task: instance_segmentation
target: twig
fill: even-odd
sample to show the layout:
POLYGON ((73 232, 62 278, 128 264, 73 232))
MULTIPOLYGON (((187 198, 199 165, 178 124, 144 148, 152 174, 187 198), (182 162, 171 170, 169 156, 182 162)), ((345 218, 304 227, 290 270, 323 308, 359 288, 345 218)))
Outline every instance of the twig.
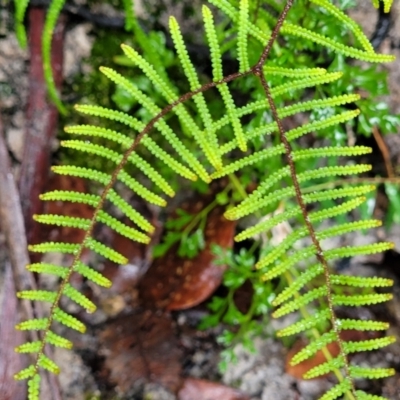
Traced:
POLYGON ((390 157, 389 151, 386 144, 383 139, 377 127, 375 125, 372 129, 372 132, 375 140, 382 154, 383 160, 384 158, 385 167, 389 178, 395 178, 394 170, 391 162, 390 157))

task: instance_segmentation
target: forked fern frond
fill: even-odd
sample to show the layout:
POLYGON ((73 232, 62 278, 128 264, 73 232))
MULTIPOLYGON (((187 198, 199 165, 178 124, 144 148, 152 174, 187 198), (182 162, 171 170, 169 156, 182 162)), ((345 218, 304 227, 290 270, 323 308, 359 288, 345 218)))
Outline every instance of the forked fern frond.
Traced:
MULTIPOLYGON (((288 1, 277 21, 263 11, 263 23, 249 21, 249 0, 212 0, 210 1, 228 15, 237 31, 236 49, 239 72, 224 77, 222 69, 223 47, 219 42, 215 23, 209 7, 202 8, 206 37, 210 48, 212 67, 212 80, 204 85, 190 58, 178 24, 174 18, 170 19, 171 35, 189 91, 184 94, 169 80, 167 72, 151 62, 158 58, 149 51, 140 52, 126 45, 121 48, 131 62, 143 72, 160 96, 153 98, 138 87, 134 81, 107 67, 101 67, 101 72, 130 95, 146 111, 140 119, 128 114, 93 105, 80 105, 75 108, 81 113, 114 123, 112 129, 103 126, 79 125, 65 128, 75 138, 62 141, 62 146, 113 162, 115 167, 111 174, 95 168, 70 165, 52 167, 54 173, 87 179, 102 190, 98 193, 90 194, 59 190, 42 194, 41 200, 75 202, 94 208, 92 218, 45 214, 35 216, 37 222, 84 230, 84 238, 80 244, 47 242, 30 246, 29 250, 41 253, 58 252, 72 255, 73 261, 69 267, 42 262, 27 266, 30 271, 54 275, 61 280, 58 291, 38 290, 20 292, 18 297, 51 303, 49 317, 21 322, 17 329, 42 331, 41 340, 22 344, 16 351, 35 354, 35 362, 17 374, 16 379, 28 379, 30 400, 38 399, 41 369, 58 373, 58 366, 44 354, 45 344, 70 348, 70 342, 55 332, 55 321, 80 332, 86 331, 83 323, 60 308, 61 297, 65 296, 90 312, 95 311, 95 304, 70 284, 72 274, 77 273, 101 286, 110 287, 110 281, 80 259, 85 248, 118 264, 127 264, 126 257, 92 237, 95 224, 100 223, 136 242, 148 243, 154 230, 152 224, 123 198, 119 191, 124 185, 133 194, 159 207, 167 205, 166 196, 174 197, 175 187, 168 174, 173 173, 191 180, 201 179, 206 183, 223 176, 233 179, 244 173, 263 170, 256 189, 238 202, 234 198, 225 213, 227 219, 236 220, 252 214, 258 221, 235 236, 237 241, 260 235, 271 237, 274 229, 281 223, 290 224, 291 232, 273 247, 262 248, 254 269, 262 283, 280 277, 289 284, 275 299, 275 318, 298 310, 303 318, 278 332, 278 336, 287 336, 311 330, 314 336, 309 345, 294 356, 292 363, 301 362, 334 342, 340 347, 339 356, 326 356, 326 362, 309 370, 304 377, 312 378, 334 371, 339 382, 320 399, 329 400, 344 395, 354 400, 374 398, 356 389, 354 378, 362 377, 372 379, 389 376, 394 372, 389 369, 370 369, 349 364, 348 353, 378 349, 393 342, 392 336, 358 342, 344 341, 340 334, 342 330, 386 330, 387 323, 337 318, 336 307, 376 304, 390 299, 392 294, 374 290, 391 286, 392 280, 377 277, 365 278, 340 275, 331 265, 332 260, 386 251, 394 246, 385 242, 360 246, 330 247, 325 244, 327 239, 381 226, 377 220, 344 221, 331 227, 319 226, 331 218, 348 215, 366 200, 365 195, 375 189, 370 185, 349 183, 333 189, 315 189, 319 183, 369 171, 371 166, 347 161, 347 159, 370 153, 371 149, 364 146, 336 146, 328 143, 321 147, 302 149, 295 139, 350 121, 359 115, 359 110, 341 107, 360 99, 354 93, 284 103, 295 92, 341 79, 342 72, 328 72, 322 68, 288 68, 277 65, 269 57, 272 51, 280 51, 276 40, 279 30, 283 37, 295 36, 310 40, 328 50, 365 61, 388 62, 393 57, 376 53, 357 24, 326 0, 311 0, 311 7, 321 7, 354 34, 360 47, 348 46, 285 20, 293 1, 288 1), (236 106, 230 82, 250 75, 260 83, 261 90, 243 106, 236 106), (301 113, 309 113, 317 109, 330 109, 326 117, 315 120, 306 117, 301 126, 285 131, 281 119, 301 113), (217 114, 209 108, 204 91, 217 88, 221 109, 217 114), (254 41, 264 49, 257 64, 250 66, 249 45, 254 41), (112 213, 113 206, 122 212, 130 222, 121 222, 112 213), (163 162, 166 171, 164 176, 156 162, 163 162), (171 121, 164 118, 168 113, 173 114, 171 121), (324 332, 320 326, 329 326, 324 332)), ((141 31, 132 14, 127 25, 136 32, 141 31)))

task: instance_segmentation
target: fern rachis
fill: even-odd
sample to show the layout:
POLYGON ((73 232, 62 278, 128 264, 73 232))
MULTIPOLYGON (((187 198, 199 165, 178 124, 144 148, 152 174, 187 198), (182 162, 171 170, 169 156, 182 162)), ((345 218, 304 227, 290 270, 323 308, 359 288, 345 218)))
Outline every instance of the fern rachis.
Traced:
POLYGON ((222 76, 221 50, 211 12, 207 7, 202 8, 206 34, 211 51, 213 81, 201 86, 187 52, 177 22, 171 18, 170 27, 175 46, 191 91, 180 97, 148 61, 130 47, 123 45, 123 52, 143 71, 169 104, 162 109, 133 83, 110 68, 100 69, 105 75, 128 91, 153 116, 147 123, 135 120, 131 116, 94 106, 77 106, 85 113, 119 121, 138 132, 131 144, 123 133, 90 126, 77 126, 66 128, 72 134, 104 137, 123 146, 120 153, 79 140, 65 141, 62 145, 110 159, 117 165, 112 174, 86 168, 70 166, 54 167, 56 173, 80 176, 102 183, 104 187, 100 195, 85 195, 67 192, 50 192, 41 197, 47 201, 66 200, 90 204, 94 209, 92 218, 85 221, 63 216, 43 215, 34 217, 40 222, 83 229, 86 233, 81 244, 45 243, 29 247, 33 251, 41 252, 56 251, 73 254, 73 261, 68 268, 43 263, 33 264, 27 268, 40 273, 48 273, 61 277, 61 283, 58 292, 41 291, 21 292, 19 297, 51 302, 49 318, 21 322, 19 329, 42 330, 42 338, 38 342, 22 344, 17 351, 37 354, 35 362, 17 375, 17 379, 29 379, 30 400, 38 398, 40 381, 39 369, 45 369, 58 374, 58 367, 43 354, 46 343, 68 348, 71 344, 51 330, 55 321, 80 331, 85 329, 82 323, 59 308, 61 296, 69 297, 92 313, 96 306, 69 284, 70 278, 76 272, 105 287, 111 283, 80 260, 84 249, 88 248, 109 259, 122 264, 126 263, 125 257, 95 240, 92 235, 95 224, 100 222, 136 241, 147 242, 154 228, 121 198, 114 185, 118 180, 147 200, 163 207, 167 203, 162 195, 173 196, 174 191, 167 181, 138 154, 140 144, 146 146, 154 156, 182 175, 194 180, 199 178, 208 183, 211 179, 244 171, 255 166, 273 164, 279 166, 261 182, 254 192, 226 211, 226 218, 238 219, 248 214, 260 214, 284 198, 293 202, 280 213, 238 234, 239 240, 261 233, 268 234, 273 227, 284 221, 299 225, 276 248, 262 255, 255 266, 264 282, 282 275, 290 285, 274 300, 278 308, 274 315, 279 316, 299 309, 304 319, 280 331, 277 335, 284 336, 310 329, 319 344, 312 341, 307 349, 295 356, 294 363, 308 357, 322 346, 327 362, 309 371, 306 377, 310 378, 334 371, 339 383, 321 398, 334 399, 344 394, 348 399, 362 399, 369 395, 356 390, 353 378, 359 376, 374 378, 391 375, 392 370, 369 370, 350 365, 347 354, 388 345, 392 341, 391 337, 356 343, 342 341, 340 331, 351 326, 361 329, 385 329, 386 324, 369 321, 354 322, 336 317, 335 307, 342 304, 353 306, 372 304, 388 300, 390 294, 372 293, 343 296, 337 293, 337 286, 359 286, 366 288, 391 285, 390 281, 377 278, 369 280, 347 278, 332 274, 328 261, 339 257, 383 251, 392 247, 390 243, 325 250, 321 242, 327 237, 378 226, 378 221, 359 221, 320 231, 316 228, 317 222, 348 212, 365 201, 363 194, 373 189, 368 185, 306 193, 303 184, 323 178, 359 173, 368 170, 369 166, 359 165, 326 166, 310 171, 302 170, 302 160, 352 156, 369 153, 370 149, 362 147, 326 147, 314 149, 298 149, 295 140, 308 133, 341 123, 357 116, 359 111, 339 113, 314 123, 309 122, 291 131, 285 131, 282 121, 286 116, 317 107, 341 105, 358 98, 352 94, 281 107, 278 99, 283 93, 341 78, 339 72, 329 74, 321 69, 308 71, 280 68, 268 62, 279 32, 285 35, 299 35, 348 56, 375 62, 389 61, 392 57, 379 55, 374 52, 357 26, 325 1, 312 1, 333 14, 353 31, 362 48, 349 47, 285 21, 293 4, 292 0, 286 3, 277 22, 267 36, 256 24, 250 24, 248 2, 243 0, 235 6, 224 0, 212 0, 214 4, 228 14, 238 28, 237 53, 240 71, 226 77, 222 76), (265 99, 250 103, 241 108, 236 106, 228 83, 253 76, 255 84, 261 85, 265 99), (163 118, 173 112, 184 128, 192 133, 193 140, 202 151, 202 162, 197 159, 163 118), (202 93, 217 87, 227 115, 214 122, 202 93), (252 131, 242 125, 241 116, 270 110, 273 123, 262 123, 252 131), (137 229, 122 224, 103 210, 107 200, 116 205, 137 225, 137 229), (280 142, 273 147, 256 150, 249 154, 254 138, 265 133, 276 134, 280 142), (163 194, 159 195, 143 185, 125 169, 130 162, 146 175, 163 194), (249 68, 248 44, 249 39, 261 42, 264 49, 257 63, 249 68), (153 128, 169 142, 174 152, 172 157, 164 152, 149 135, 153 128), (308 304, 320 298, 326 303, 314 317, 310 316, 308 304), (292 250, 294 244, 302 237, 311 238, 311 246, 297 251, 292 250), (225 144, 219 144, 218 130, 228 126, 232 134, 225 144), (338 357, 332 357, 324 346, 335 340, 341 349, 338 357), (287 77, 288 83, 271 87, 270 75, 279 74, 287 77), (184 105, 191 100, 198 113, 198 121, 192 117, 184 105), (315 327, 323 320, 331 322, 330 331, 321 333, 315 327), (294 272, 300 262, 311 260, 309 269, 299 274, 294 272), (324 284, 315 288, 309 286, 312 279, 323 276, 324 284), (347 199, 329 207, 322 207, 322 200, 347 199), (319 204, 321 209, 311 213, 306 206, 310 203, 319 204), (233 149, 240 155, 234 162, 229 157, 233 149))

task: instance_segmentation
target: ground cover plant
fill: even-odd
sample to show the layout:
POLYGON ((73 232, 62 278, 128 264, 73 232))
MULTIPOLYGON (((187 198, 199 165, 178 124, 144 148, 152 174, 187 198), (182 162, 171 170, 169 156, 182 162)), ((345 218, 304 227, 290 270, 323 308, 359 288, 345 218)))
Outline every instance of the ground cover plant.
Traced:
MULTIPOLYGON (((204 328, 222 322, 241 326, 238 330, 227 330, 220 339, 226 346, 242 341, 249 344, 262 326, 258 318, 269 314, 274 307, 273 318, 297 311, 299 320, 276 333, 280 338, 304 332, 310 343, 292 358, 293 365, 323 351, 325 362, 307 371, 304 377, 309 379, 333 372, 338 382, 320 399, 378 399, 383 397, 368 394, 356 386, 358 378, 379 379, 395 374, 393 369, 353 365, 349 358, 352 353, 377 349, 393 342, 392 336, 355 341, 345 339, 344 331, 385 331, 389 324, 380 321, 344 318, 337 314, 338 307, 356 307, 380 303, 391 299, 391 279, 342 275, 334 268, 333 260, 386 251, 393 247, 393 243, 383 242, 359 246, 326 247, 328 238, 378 227, 381 223, 363 213, 358 219, 353 211, 361 206, 375 187, 366 179, 343 179, 370 171, 371 166, 358 160, 372 151, 367 145, 348 145, 347 131, 356 127, 367 136, 376 124, 389 133, 398 123, 398 118, 369 98, 348 91, 354 88, 368 90, 378 97, 386 88, 375 84, 376 70, 352 63, 351 59, 372 63, 390 62, 394 57, 377 53, 357 24, 336 5, 326 0, 267 2, 212 0, 213 9, 204 4, 201 10, 210 63, 208 70, 200 73, 192 61, 178 23, 172 16, 168 22, 173 49, 158 50, 164 37, 156 32, 146 36, 133 13, 131 2, 125 2, 126 27, 133 32, 136 48, 122 44, 123 56, 116 58, 117 67, 102 66, 99 71, 117 85, 113 97, 119 110, 96 104, 80 104, 74 107, 91 122, 67 126, 61 147, 75 151, 66 153, 65 159, 76 164, 52 166, 54 173, 92 180, 92 194, 69 190, 53 190, 40 195, 44 202, 73 202, 89 206, 91 214, 86 218, 48 213, 35 214, 34 219, 40 223, 77 229, 84 232, 79 243, 46 241, 28 246, 32 253, 64 253, 72 256, 68 267, 40 261, 29 264, 28 271, 56 276, 61 281, 57 290, 36 289, 18 291, 19 299, 50 303, 48 315, 24 320, 16 326, 18 330, 40 332, 37 339, 20 345, 16 352, 33 354, 33 362, 15 375, 18 380, 28 379, 29 399, 39 399, 42 369, 56 375, 60 369, 45 352, 48 345, 71 348, 72 343, 55 331, 57 323, 84 333, 85 325, 61 307, 62 298, 67 297, 91 313, 97 308, 94 302, 70 283, 76 274, 105 288, 113 283, 81 258, 88 249, 100 257, 122 265, 129 263, 123 252, 102 243, 95 237, 96 224, 104 225, 133 241, 149 244, 155 231, 154 224, 127 201, 126 189, 153 206, 163 207, 182 189, 201 192, 212 186, 212 197, 207 206, 193 213, 182 208, 165 224, 166 232, 152 254, 156 260, 173 252, 183 259, 194 259, 206 253, 217 264, 228 266, 223 279, 228 295, 213 298, 209 306, 213 313, 201 322, 204 328), (235 252, 231 243, 213 244, 206 237, 209 217, 223 206, 225 220, 239 222, 234 241, 248 243, 235 252), (240 311, 233 300, 235 293, 247 280, 252 286, 251 304, 245 312, 240 311), (334 356, 328 349, 330 343, 337 343, 340 352, 334 356), (272 240, 284 225, 287 229, 279 242, 272 240), (90 154, 90 160, 74 157, 74 152, 90 154), (323 224, 332 219, 336 222, 328 228, 323 224)), ((50 40, 63 0, 51 3, 43 41, 44 69, 50 95, 61 112, 68 112, 56 90, 50 66, 50 40)), ((23 14, 28 3, 16 2, 16 30, 24 46, 23 14)), ((167 298, 162 307, 168 310, 186 308, 174 297, 167 298)), ((164 277, 159 271, 150 269, 148 274, 155 288, 164 277)), ((391 4, 387 0, 382 6, 388 12, 391 4)), ((220 284, 217 279, 206 297, 220 284)), ((223 363, 231 362, 229 350, 223 363)))

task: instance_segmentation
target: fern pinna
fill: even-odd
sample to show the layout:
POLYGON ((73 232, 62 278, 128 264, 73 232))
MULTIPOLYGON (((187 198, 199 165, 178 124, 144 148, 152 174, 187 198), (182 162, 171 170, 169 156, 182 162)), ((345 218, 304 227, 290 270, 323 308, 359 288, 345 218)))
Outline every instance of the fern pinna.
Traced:
POLYGON ((344 396, 349 399, 380 399, 356 389, 355 378, 381 378, 393 374, 393 370, 366 368, 351 364, 348 357, 351 353, 379 348, 392 342, 394 338, 386 337, 356 342, 344 341, 340 335, 343 330, 386 330, 388 325, 382 322, 339 318, 336 313, 337 306, 357 306, 380 303, 391 299, 391 294, 375 292, 373 288, 392 286, 389 279, 345 276, 333 273, 327 262, 338 258, 381 252, 393 247, 391 243, 379 243, 362 246, 326 248, 323 243, 327 238, 380 226, 376 219, 339 223, 332 228, 316 229, 322 221, 352 212, 365 201, 365 196, 375 188, 366 184, 337 184, 337 178, 367 172, 371 166, 345 162, 344 157, 354 157, 369 153, 372 149, 362 146, 332 146, 304 149, 295 141, 311 132, 323 131, 357 117, 359 110, 341 107, 358 100, 358 95, 346 94, 285 104, 284 100, 297 91, 340 80, 341 71, 329 72, 322 68, 289 68, 277 64, 271 55, 280 50, 277 40, 278 32, 285 38, 300 37, 339 54, 371 62, 389 62, 393 57, 376 53, 358 26, 327 0, 310 0, 310 6, 320 8, 334 17, 339 25, 351 31, 358 46, 351 47, 290 22, 291 0, 282 9, 274 2, 270 2, 281 14, 276 21, 262 8, 255 24, 249 14, 256 6, 247 1, 210 0, 230 18, 237 33, 235 43, 239 72, 224 77, 222 67, 223 48, 209 7, 202 7, 206 38, 210 48, 213 80, 203 85, 190 58, 176 20, 170 19, 171 37, 191 91, 181 96, 157 63, 152 64, 158 57, 149 49, 142 55, 128 45, 121 45, 126 57, 148 77, 167 106, 161 106, 131 81, 111 68, 101 67, 101 72, 131 95, 147 113, 142 119, 117 111, 94 105, 79 105, 75 107, 81 113, 119 123, 121 130, 89 125, 70 126, 65 129, 73 138, 62 142, 62 146, 109 160, 117 166, 111 174, 96 169, 68 165, 53 167, 55 173, 85 178, 103 186, 101 194, 87 194, 68 191, 54 191, 42 195, 42 200, 77 202, 93 206, 92 219, 75 218, 61 215, 35 215, 37 222, 81 229, 86 233, 81 244, 47 242, 30 246, 32 252, 59 252, 74 255, 69 268, 41 262, 27 266, 29 270, 58 276, 61 284, 57 292, 41 290, 19 292, 19 298, 51 303, 49 317, 20 322, 18 330, 41 330, 41 341, 20 345, 16 351, 35 354, 35 360, 30 366, 16 374, 16 379, 28 379, 30 399, 39 399, 41 368, 58 374, 58 366, 44 354, 46 344, 69 348, 73 345, 54 331, 56 322, 81 332, 86 328, 79 320, 61 309, 60 300, 64 295, 92 313, 96 306, 69 283, 72 274, 77 273, 101 286, 108 287, 112 282, 80 260, 84 248, 120 264, 128 262, 124 256, 92 238, 95 224, 102 223, 134 241, 148 243, 154 227, 118 193, 119 182, 147 201, 161 207, 175 194, 173 185, 153 166, 162 163, 175 174, 190 180, 200 179, 207 183, 214 179, 226 176, 233 181, 244 172, 257 171, 258 188, 235 204, 233 198, 225 214, 226 218, 235 220, 254 214, 259 222, 237 234, 236 241, 260 235, 269 236, 272 229, 283 222, 289 222, 294 228, 275 248, 265 244, 255 268, 262 282, 281 276, 288 285, 274 300, 276 318, 298 310, 302 319, 278 332, 281 337, 308 331, 312 337, 309 345, 293 357, 292 364, 300 363, 322 349, 327 362, 308 371, 304 378, 312 378, 334 371, 338 383, 320 399, 328 400, 344 396), (252 86, 261 85, 264 96, 239 107, 235 103, 229 82, 252 78, 252 86), (284 118, 318 109, 329 110, 322 119, 312 120, 290 130, 285 129, 284 118), (203 92, 217 88, 224 110, 217 115, 208 105, 203 92), (120 221, 105 210, 106 201, 111 203, 133 223, 135 228, 120 221), (178 136, 171 123, 164 118, 169 113, 173 114, 185 135, 178 136), (255 43, 263 50, 255 64, 247 48, 255 43), (341 352, 334 358, 325 346, 335 341, 341 352), (311 245, 299 248, 296 242, 308 237, 311 245), (321 190, 316 184, 331 180, 331 188, 321 190), (153 164, 139 151, 141 147, 156 160, 153 164), (110 141, 110 148, 96 143, 95 138, 110 141), (259 144, 259 137, 268 138, 269 146, 259 144), (284 205, 282 212, 272 214, 278 204, 284 205), (191 142, 197 143, 198 151, 191 150, 191 142), (311 303, 316 303, 317 313, 312 313, 311 303), (127 132, 138 132, 134 140, 127 132), (310 159, 315 164, 315 169, 309 169, 310 159), (249 119, 257 123, 244 123, 249 119), (145 178, 139 178, 139 170, 145 178))

